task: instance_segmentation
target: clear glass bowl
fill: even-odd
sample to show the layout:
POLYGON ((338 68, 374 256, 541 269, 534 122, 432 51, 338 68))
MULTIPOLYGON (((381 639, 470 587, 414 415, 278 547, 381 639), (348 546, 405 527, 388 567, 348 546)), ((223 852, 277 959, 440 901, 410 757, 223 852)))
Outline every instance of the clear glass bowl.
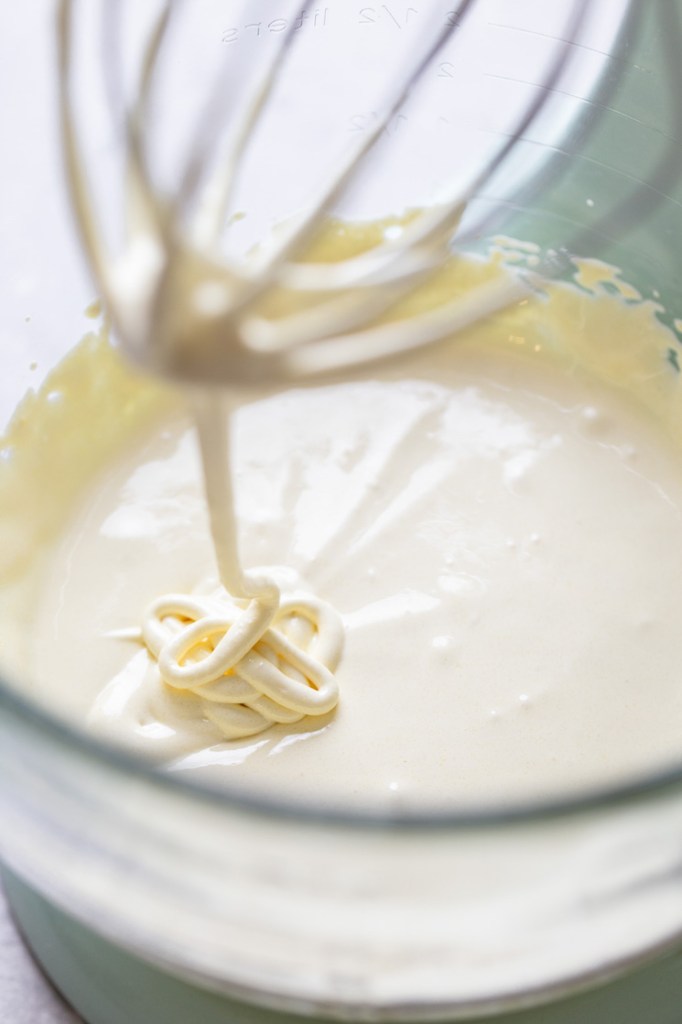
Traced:
MULTIPOLYGON (((0 854, 10 869, 51 902, 123 948, 201 985, 277 1008, 401 1019, 466 1016, 554 998, 652 958, 682 940, 679 875, 682 858, 682 762, 667 772, 573 799, 422 816, 383 817, 251 798, 233 788, 219 792, 152 769, 69 728, 23 698, 20 687, 0 684, 0 854)), ((660 294, 671 326, 682 311, 676 268, 682 264, 682 206, 679 89, 675 84, 681 4, 653 0, 628 13, 607 40, 577 48, 584 66, 552 100, 564 113, 561 141, 556 138, 557 113, 519 142, 513 156, 517 170, 479 195, 470 216, 490 215, 488 230, 612 260, 645 295, 660 294)), ((0 313, 3 367, 0 397, 5 415, 88 325, 81 312, 93 295, 80 266, 61 183, 43 179, 57 159, 49 28, 39 8, 1 19, 11 58, 6 72, 22 105, 5 105, 3 137, 15 140, 7 151, 8 185, 3 195, 4 277, 9 286, 0 313)), ((520 37, 549 38, 547 4, 515 4, 520 37)), ((380 30, 380 46, 391 46, 390 8, 365 7, 351 31, 380 30)), ((513 32, 503 21, 507 5, 486 8, 490 36, 513 32)), ((344 8, 330 4, 326 23, 307 27, 323 35, 344 8)), ((231 38, 232 27, 213 21, 210 30, 231 38)), ((413 112, 416 119, 433 116, 428 103, 413 112)), ((439 71, 445 83, 452 72, 444 59, 439 71)))

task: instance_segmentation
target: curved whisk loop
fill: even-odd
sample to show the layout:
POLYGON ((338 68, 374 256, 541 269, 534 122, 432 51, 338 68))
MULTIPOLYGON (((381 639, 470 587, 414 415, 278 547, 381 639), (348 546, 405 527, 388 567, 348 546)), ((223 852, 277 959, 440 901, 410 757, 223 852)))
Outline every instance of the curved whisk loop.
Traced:
MULTIPOLYGON (((68 179, 85 252, 124 348, 135 358, 164 373, 212 383, 279 382, 347 371, 437 342, 527 295, 524 278, 487 284, 436 309, 385 325, 379 321, 447 257, 464 210, 504 163, 519 138, 535 123, 568 63, 592 0, 573 0, 559 49, 536 93, 498 147, 468 183, 406 224, 398 238, 385 239, 367 252, 331 264, 300 262, 300 257, 321 228, 326 214, 356 180, 389 124, 448 41, 464 27, 476 0, 460 0, 452 16, 441 25, 392 91, 375 123, 320 189, 314 201, 261 257, 237 263, 219 249, 234 186, 251 139, 276 91, 294 42, 293 16, 261 68, 254 86, 240 101, 241 113, 224 152, 217 155, 217 134, 211 127, 224 109, 225 72, 222 68, 198 115, 175 185, 168 197, 154 184, 148 147, 151 119, 150 100, 182 0, 163 0, 141 55, 135 98, 127 107, 123 96, 120 46, 110 45, 105 63, 106 91, 112 121, 123 107, 124 158, 127 172, 126 199, 131 212, 122 253, 114 255, 104 240, 85 164, 73 101, 74 21, 79 0, 60 0, 58 11, 61 120, 68 179), (285 289, 305 299, 294 311, 274 318, 263 312, 264 301, 273 289, 285 289)), ((111 40, 120 40, 120 4, 105 5, 111 40)), ((486 229, 481 220, 457 235, 460 245, 486 229)))

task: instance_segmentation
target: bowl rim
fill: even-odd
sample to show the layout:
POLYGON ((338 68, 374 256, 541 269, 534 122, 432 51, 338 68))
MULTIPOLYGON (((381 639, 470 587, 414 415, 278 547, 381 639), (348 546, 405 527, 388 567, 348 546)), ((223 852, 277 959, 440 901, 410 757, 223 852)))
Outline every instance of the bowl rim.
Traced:
POLYGON ((115 772, 137 782, 231 812, 247 812, 271 820, 314 826, 335 826, 362 831, 387 830, 432 832, 476 830, 530 825, 633 807, 667 796, 677 787, 682 788, 682 760, 657 769, 636 773, 615 782, 599 784, 576 791, 565 790, 552 795, 491 801, 479 804, 452 804, 448 807, 398 808, 376 808, 317 800, 275 796, 237 784, 215 784, 194 778, 192 773, 174 773, 126 748, 88 734, 22 694, 19 690, 0 676, 0 733, 14 722, 37 733, 36 741, 46 740, 65 751, 69 758, 80 757, 95 763, 100 770, 115 772))

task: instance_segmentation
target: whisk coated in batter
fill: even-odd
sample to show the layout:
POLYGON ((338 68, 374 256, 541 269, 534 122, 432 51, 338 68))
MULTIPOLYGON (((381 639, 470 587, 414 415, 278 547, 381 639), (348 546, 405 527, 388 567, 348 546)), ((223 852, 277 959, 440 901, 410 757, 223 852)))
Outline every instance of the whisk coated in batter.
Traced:
MULTIPOLYGON (((77 0, 60 0, 59 15, 60 104, 65 155, 73 203, 87 257, 122 345, 136 361, 164 374, 208 384, 275 383, 347 371, 441 340, 528 294, 523 278, 489 284, 419 316, 377 322, 445 260, 466 206, 500 168, 518 140, 537 119, 568 60, 591 0, 575 0, 552 66, 517 122, 509 125, 498 148, 465 185, 455 188, 440 202, 409 220, 397 237, 386 238, 367 252, 332 263, 300 262, 328 212, 360 176, 388 123, 419 85, 420 80, 451 37, 464 33, 475 0, 461 0, 444 24, 432 13, 436 31, 399 80, 392 83, 381 113, 320 186, 309 205, 285 225, 274 242, 239 264, 227 256, 221 245, 235 185, 247 149, 265 111, 279 87, 285 66, 295 55, 295 17, 262 63, 255 86, 246 95, 234 97, 240 113, 218 160, 215 124, 226 107, 224 78, 218 77, 169 197, 162 193, 151 170, 150 100, 158 70, 169 43, 171 24, 181 5, 170 0, 162 4, 140 58, 137 94, 123 118, 127 222, 123 251, 114 258, 105 241, 94 204, 76 122, 73 94, 77 0), (283 288, 306 299, 287 315, 272 317, 263 312, 264 300, 274 290, 283 288)), ((104 54, 113 117, 122 82, 115 45, 104 54)), ((481 221, 458 233, 454 244, 462 246, 485 230, 481 221)), ((108 19, 120 17, 119 5, 108 5, 108 19)), ((111 26, 106 38, 116 39, 119 33, 111 26)))

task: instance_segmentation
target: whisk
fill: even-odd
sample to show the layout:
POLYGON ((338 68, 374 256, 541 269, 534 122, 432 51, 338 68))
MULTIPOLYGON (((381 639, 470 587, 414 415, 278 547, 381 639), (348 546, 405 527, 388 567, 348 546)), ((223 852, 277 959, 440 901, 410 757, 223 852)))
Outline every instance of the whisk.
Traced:
MULTIPOLYGON (((454 244, 461 247, 485 230, 484 222, 455 233, 469 201, 484 187, 540 113, 565 67, 592 0, 574 0, 556 56, 540 87, 494 153, 466 185, 452 190, 448 198, 414 216, 396 238, 386 238, 366 252, 332 263, 306 262, 301 259, 329 212, 357 178, 390 121, 410 95, 449 39, 464 31, 475 0, 462 0, 396 84, 376 121, 325 182, 307 208, 285 226, 271 245, 241 262, 227 256, 221 246, 236 178, 252 137, 276 91, 294 43, 294 17, 260 70, 255 87, 239 101, 241 114, 216 167, 208 174, 214 147, 213 133, 200 127, 187 153, 172 194, 163 196, 153 180, 149 153, 150 98, 180 0, 162 3, 139 60, 137 94, 124 115, 125 196, 130 215, 122 251, 114 255, 105 240, 85 162, 74 103, 75 25, 79 0, 60 0, 58 11, 61 122, 70 191, 86 255, 123 349, 135 360, 157 372, 197 382, 214 384, 283 383, 347 371, 436 343, 528 294, 523 275, 486 283, 431 310, 387 323, 379 321, 448 257, 454 244), (262 312, 263 300, 272 290, 282 288, 305 297, 306 302, 285 316, 269 317, 262 312)), ((122 74, 111 44, 104 58, 112 117, 122 74)), ((224 108, 223 83, 219 78, 205 105, 212 115, 224 108)), ((105 4, 112 39, 121 4, 105 4)), ((305 3, 300 20, 312 6, 305 3)))

